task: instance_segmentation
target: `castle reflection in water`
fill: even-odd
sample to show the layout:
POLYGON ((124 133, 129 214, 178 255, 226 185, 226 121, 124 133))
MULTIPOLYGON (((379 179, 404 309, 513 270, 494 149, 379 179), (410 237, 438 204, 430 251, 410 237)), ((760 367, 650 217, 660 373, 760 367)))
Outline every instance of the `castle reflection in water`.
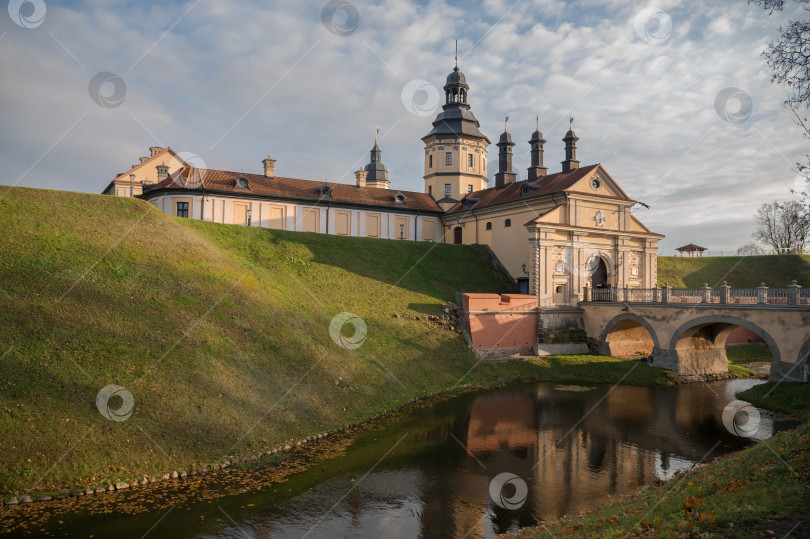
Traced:
MULTIPOLYGON (((561 391, 545 384, 529 388, 478 396, 468 408, 468 416, 448 425, 448 443, 457 442, 459 459, 452 479, 427 486, 422 495, 421 536, 481 537, 588 511, 632 493, 658 479, 668 479, 678 470, 687 469, 697 462, 718 456, 740 443, 722 427, 722 410, 730 399, 700 386, 681 387, 676 392, 623 386, 582 391, 587 388, 565 388, 561 391), (512 510, 501 508, 489 498, 489 482, 502 471, 521 477, 528 485, 528 495, 522 507, 512 510)), ((763 422, 759 436, 766 438, 772 435, 770 422, 763 422)))

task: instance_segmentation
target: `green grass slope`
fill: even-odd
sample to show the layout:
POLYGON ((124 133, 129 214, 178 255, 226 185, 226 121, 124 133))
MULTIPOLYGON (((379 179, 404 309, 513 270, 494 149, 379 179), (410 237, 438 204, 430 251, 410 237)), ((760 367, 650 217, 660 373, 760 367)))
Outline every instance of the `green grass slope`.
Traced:
POLYGON ((802 286, 810 286, 810 255, 780 255, 776 256, 688 257, 658 257, 658 285, 663 286, 667 281, 671 287, 680 288, 703 287, 705 282, 711 286, 717 286, 726 280, 730 286, 738 288, 758 287, 763 281, 769 287, 785 287, 795 280, 802 286))
MULTIPOLYGON (((0 198, 0 493, 84 485, 166 471, 263 448, 367 417, 418 395, 495 376, 496 368, 483 364, 464 377, 477 362, 455 331, 413 317, 441 313, 441 304, 460 290, 493 292, 509 290, 471 247, 340 237, 211 224, 165 216, 146 202, 104 196, 15 188, 0 198), (118 422, 105 419, 95 408, 96 394, 109 383, 122 386, 134 395, 135 409, 130 419, 118 422), (337 346, 328 333, 331 319, 340 312, 353 312, 367 323, 368 337, 360 348, 351 350, 337 346)), ((496 371, 519 373, 522 364, 496 371)))

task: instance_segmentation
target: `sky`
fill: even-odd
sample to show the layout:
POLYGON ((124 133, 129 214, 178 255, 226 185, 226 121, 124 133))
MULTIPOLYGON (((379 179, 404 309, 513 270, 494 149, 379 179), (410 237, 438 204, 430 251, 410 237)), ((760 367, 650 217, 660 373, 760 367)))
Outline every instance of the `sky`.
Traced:
MULTIPOLYGON (((634 215, 665 239, 659 244, 661 255, 691 241, 727 255, 752 239, 754 211, 765 201, 792 199, 791 188, 804 185, 796 165, 807 151, 807 143, 783 106, 788 90, 771 83, 771 72, 761 54, 789 19, 801 14, 795 8, 771 15, 743 0, 627 2, 616 0, 432 0, 253 2, 230 0, 147 1, 95 0, 72 2, 10 0, 7 14, 0 11, 0 161, 4 165, 0 184, 100 193, 116 175, 127 170, 153 146, 170 146, 212 169, 262 173, 262 158, 273 157, 277 176, 354 183, 354 171, 367 163, 377 127, 383 156, 394 189, 423 191, 423 142, 443 99, 442 85, 454 64, 456 39, 460 66, 470 86, 469 101, 484 134, 496 142, 508 114, 508 129, 516 142, 514 166, 522 180, 529 165, 529 139, 539 117, 549 172, 560 171, 569 117, 573 117, 581 165, 600 163, 631 197, 650 206, 636 206, 634 215)), ((490 186, 497 168, 497 146, 489 147, 490 186)))

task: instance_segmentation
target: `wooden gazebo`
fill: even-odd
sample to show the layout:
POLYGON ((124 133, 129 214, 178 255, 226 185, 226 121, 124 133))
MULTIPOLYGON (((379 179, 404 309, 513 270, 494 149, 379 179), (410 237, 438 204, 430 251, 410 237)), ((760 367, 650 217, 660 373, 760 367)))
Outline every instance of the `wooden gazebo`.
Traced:
POLYGON ((676 251, 680 253, 680 256, 684 256, 684 253, 688 253, 688 257, 694 257, 696 252, 698 257, 703 257, 703 252, 707 250, 706 248, 690 243, 690 244, 677 248, 676 251))

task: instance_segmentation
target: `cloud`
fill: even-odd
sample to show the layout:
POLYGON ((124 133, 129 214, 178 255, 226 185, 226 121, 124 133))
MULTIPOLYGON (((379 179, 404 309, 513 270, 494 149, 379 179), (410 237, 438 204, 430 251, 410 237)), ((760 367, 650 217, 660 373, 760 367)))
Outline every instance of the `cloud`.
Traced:
MULTIPOLYGON (((529 163, 528 140, 538 114, 546 140, 546 166, 559 170, 568 115, 574 115, 582 165, 601 162, 631 196, 653 206, 637 213, 649 228, 667 235, 664 250, 694 240, 716 250, 731 250, 747 240, 754 227, 751 217, 763 201, 788 198, 796 162, 802 160, 804 142, 782 106, 786 91, 770 83, 770 72, 760 54, 791 13, 771 15, 737 0, 683 6, 675 0, 649 4, 665 12, 672 22, 671 34, 661 45, 648 42, 635 31, 634 18, 645 6, 612 0, 522 1, 481 0, 477 5, 443 0, 388 0, 375 4, 356 3, 361 20, 347 37, 330 33, 321 22, 321 4, 269 2, 261 6, 232 0, 131 5, 87 0, 65 6, 49 3, 45 22, 36 29, 23 29, 1 16, 0 67, 4 74, 0 89, 4 118, 0 133, 0 158, 6 165, 1 183, 98 192, 117 174, 133 164, 149 145, 162 144, 200 155, 210 167, 258 172, 267 153, 277 159, 276 173, 293 177, 353 181, 352 171, 367 161, 375 126, 381 127, 383 156, 395 188, 422 191, 423 137, 430 129, 431 118, 412 115, 401 105, 400 92, 411 79, 425 79, 440 88, 453 65, 454 39, 459 39, 460 65, 470 85, 470 102, 484 133, 494 140, 500 133, 506 113, 515 142, 515 169, 524 177, 529 163), (126 83, 127 93, 120 108, 99 108, 88 95, 88 82, 99 70, 115 73, 126 83), (741 124, 725 123, 715 111, 715 96, 727 86, 743 89, 754 102, 750 117, 741 124)), ((490 147, 490 177, 497 167, 496 147, 490 147)))

